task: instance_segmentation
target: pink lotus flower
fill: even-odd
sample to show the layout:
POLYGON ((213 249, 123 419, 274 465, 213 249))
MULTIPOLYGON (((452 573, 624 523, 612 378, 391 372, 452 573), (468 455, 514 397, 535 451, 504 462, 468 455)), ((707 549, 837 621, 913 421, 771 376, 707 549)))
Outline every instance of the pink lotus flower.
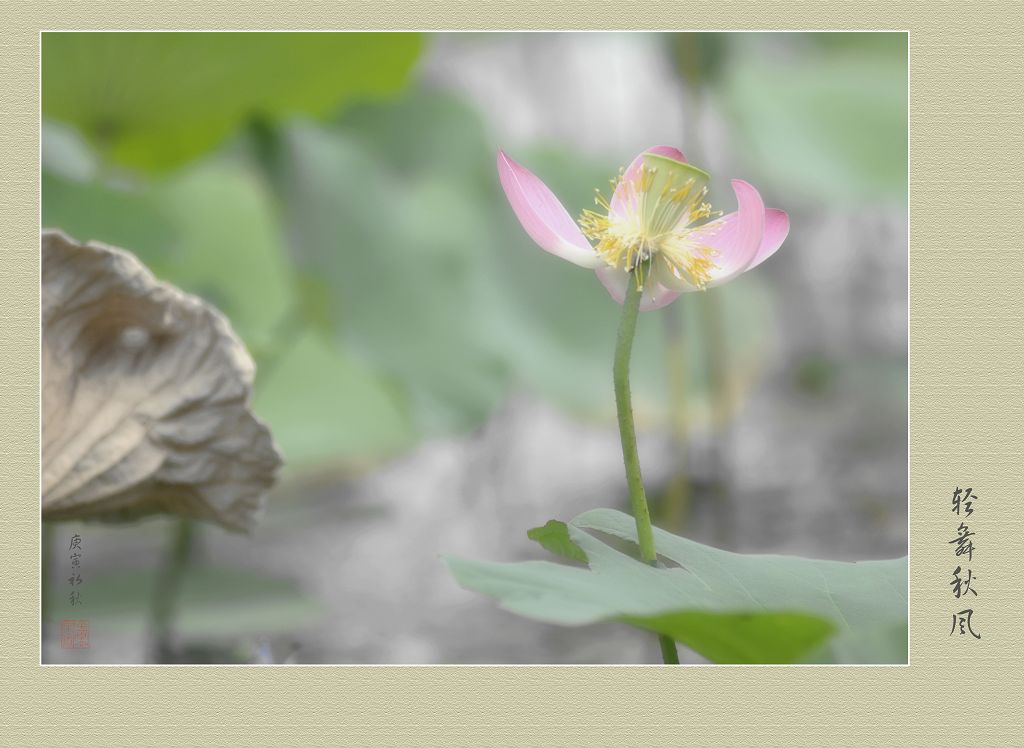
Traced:
POLYGON ((717 215, 705 200, 709 174, 687 163, 681 151, 668 146, 655 146, 638 155, 616 182, 610 203, 599 192, 595 201, 604 212, 584 210, 577 225, 551 191, 539 178, 499 150, 497 162, 502 187, 523 228, 541 248, 579 266, 596 270, 599 279, 615 300, 622 304, 631 273, 643 292, 640 310, 653 310, 667 305, 682 293, 718 285, 760 264, 777 250, 789 232, 789 218, 783 210, 766 209, 757 190, 744 180, 731 180, 738 204, 737 211, 705 222, 717 215))

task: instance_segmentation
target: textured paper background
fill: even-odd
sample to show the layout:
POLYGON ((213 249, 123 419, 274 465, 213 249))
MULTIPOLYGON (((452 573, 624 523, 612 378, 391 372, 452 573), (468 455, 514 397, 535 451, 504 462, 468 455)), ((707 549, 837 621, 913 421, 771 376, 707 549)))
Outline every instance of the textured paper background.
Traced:
POLYGON ((0 130, 3 140, 3 210, 0 226, 0 544, 2 659, 0 745, 284 745, 699 744, 886 745, 965 740, 980 745, 1022 745, 1022 528, 1024 407, 1021 294, 1024 276, 1019 227, 1024 214, 1019 195, 1023 162, 1020 2, 930 2, 907 10, 890 2, 668 3, 414 3, 352 7, 306 3, 257 4, 227 1, 219 4, 67 3, 6 5, 0 64, 0 130), (466 28, 909 29, 911 64, 910 453, 911 667, 779 668, 549 668, 141 667, 45 668, 38 666, 38 33, 41 28, 453 28, 466 28), (977 621, 982 641, 948 637, 955 602, 949 591, 951 515, 947 507, 955 484, 972 485, 980 497, 972 526, 979 531, 977 621))

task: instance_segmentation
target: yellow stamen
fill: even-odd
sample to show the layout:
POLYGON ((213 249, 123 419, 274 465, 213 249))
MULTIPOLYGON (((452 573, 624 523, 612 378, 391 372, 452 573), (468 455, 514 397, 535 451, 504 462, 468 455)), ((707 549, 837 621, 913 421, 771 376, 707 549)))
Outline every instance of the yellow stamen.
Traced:
POLYGON ((643 164, 634 178, 623 183, 621 169, 619 178, 611 181, 613 190, 618 190, 617 205, 613 212, 610 202, 596 189, 594 202, 603 212, 586 209, 582 211, 578 222, 584 235, 595 243, 595 249, 608 265, 619 270, 630 272, 636 269, 635 277, 639 288, 643 288, 648 260, 663 262, 668 272, 702 290, 712 278, 716 266, 712 260, 717 251, 693 238, 691 225, 696 221, 720 215, 705 200, 707 189, 704 185, 697 189, 693 177, 677 185, 671 177, 658 189, 653 189, 658 170, 643 164))
POLYGON ((713 272, 718 266, 711 260, 719 253, 711 247, 706 245, 691 243, 681 247, 663 246, 658 256, 671 273, 678 279, 683 280, 700 289, 704 289, 713 277, 713 272))

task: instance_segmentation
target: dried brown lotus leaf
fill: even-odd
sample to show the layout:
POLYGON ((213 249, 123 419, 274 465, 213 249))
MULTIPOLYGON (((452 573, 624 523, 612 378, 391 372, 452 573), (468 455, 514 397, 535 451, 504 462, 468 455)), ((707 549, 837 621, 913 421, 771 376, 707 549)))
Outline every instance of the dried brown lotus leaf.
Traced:
POLYGON ((155 278, 141 262, 128 252, 96 243, 82 245, 55 231, 42 233, 42 514, 48 520, 83 518, 116 521, 164 512, 213 521, 232 530, 249 530, 255 524, 281 461, 267 428, 249 409, 255 365, 223 315, 205 302, 155 278))

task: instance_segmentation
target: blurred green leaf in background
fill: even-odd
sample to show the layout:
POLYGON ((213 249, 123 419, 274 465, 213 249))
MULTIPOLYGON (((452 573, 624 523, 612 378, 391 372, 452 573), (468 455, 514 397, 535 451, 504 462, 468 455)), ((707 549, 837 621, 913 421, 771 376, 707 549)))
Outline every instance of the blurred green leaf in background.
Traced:
POLYGON ((422 47, 419 34, 332 33, 49 33, 42 36, 42 112, 45 117, 75 125, 114 163, 146 169, 163 169, 177 166, 211 149, 247 120, 258 117, 273 120, 298 112, 320 116, 357 97, 390 93, 400 88, 422 47))
POLYGON ((291 265, 276 197, 267 176, 238 139, 254 125, 273 128, 292 115, 329 116, 358 101, 392 95, 404 86, 423 45, 418 34, 240 34, 48 33, 43 35, 43 225, 60 228, 80 240, 97 240, 126 248, 141 257, 157 276, 214 302, 230 319, 258 361, 257 410, 268 419, 292 469, 337 461, 359 463, 391 453, 411 437, 395 391, 337 345, 326 311, 337 291, 291 265), (320 338, 302 332, 317 329, 320 338))
POLYGON ((765 180, 777 187, 788 187, 788 194, 806 198, 825 196, 832 200, 878 201, 883 200, 906 201, 908 161, 908 111, 907 36, 903 33, 875 34, 822 34, 780 35, 762 34, 728 35, 729 63, 715 92, 736 131, 738 145, 758 163, 765 180), (781 48, 766 51, 759 41, 781 48))

